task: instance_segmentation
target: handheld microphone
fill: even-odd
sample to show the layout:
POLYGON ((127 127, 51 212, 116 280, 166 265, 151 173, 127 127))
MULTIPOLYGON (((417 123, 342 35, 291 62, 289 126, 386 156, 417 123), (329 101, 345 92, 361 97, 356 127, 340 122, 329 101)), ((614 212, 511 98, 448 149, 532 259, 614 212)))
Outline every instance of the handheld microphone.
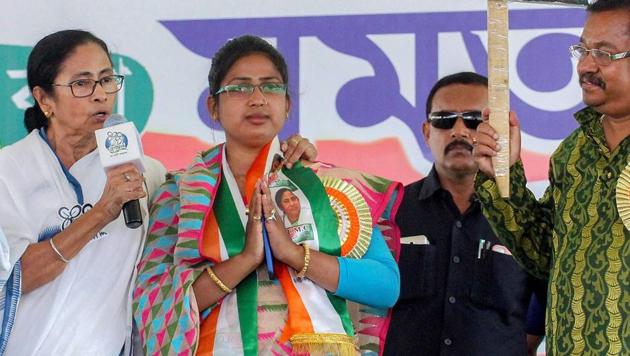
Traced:
MULTIPOLYGON (((138 132, 134 124, 128 121, 124 116, 117 114, 113 114, 105 120, 103 128, 95 131, 98 149, 101 162, 105 170, 128 163, 134 164, 141 173, 145 172, 144 161, 144 155, 138 132)), ((124 204, 122 210, 126 226, 133 229, 137 228, 143 224, 141 208, 139 200, 135 199, 124 204)))

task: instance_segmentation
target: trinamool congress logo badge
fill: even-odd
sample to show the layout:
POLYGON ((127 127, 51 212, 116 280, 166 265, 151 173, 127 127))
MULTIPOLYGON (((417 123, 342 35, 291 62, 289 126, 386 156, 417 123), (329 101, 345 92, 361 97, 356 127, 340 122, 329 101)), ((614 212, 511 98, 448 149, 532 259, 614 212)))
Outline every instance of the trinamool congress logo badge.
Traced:
POLYGON ((105 147, 112 155, 116 155, 124 153, 127 151, 128 144, 128 140, 127 136, 120 132, 107 132, 107 138, 105 142, 105 147))
MULTIPOLYGON (((28 89, 26 68, 28 56, 33 47, 5 45, 0 45, 0 93, 0 117, 2 121, 0 132, 0 148, 13 143, 27 135, 23 122, 24 110, 33 105, 34 101, 28 89)), ((135 60, 124 55, 112 54, 112 60, 115 72, 125 76, 124 85, 117 95, 117 102, 113 112, 126 116, 134 123, 140 132, 145 128, 151 110, 154 96, 153 84, 147 71, 135 60)), ((65 90, 60 87, 55 90, 65 90)))

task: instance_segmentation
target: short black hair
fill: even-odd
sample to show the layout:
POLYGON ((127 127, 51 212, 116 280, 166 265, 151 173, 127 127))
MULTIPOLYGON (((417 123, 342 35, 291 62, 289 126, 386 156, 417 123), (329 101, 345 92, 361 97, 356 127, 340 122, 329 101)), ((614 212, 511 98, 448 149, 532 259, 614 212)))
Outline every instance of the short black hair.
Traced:
POLYGON ((444 87, 456 84, 471 85, 480 85, 488 87, 488 78, 473 72, 460 72, 443 77, 437 81, 431 89, 426 102, 426 117, 428 117, 432 109, 433 99, 438 90, 444 87))
MULTIPOLYGON (((79 46, 90 43, 94 43, 101 47, 107 55, 111 64, 111 59, 108 48, 104 41, 89 32, 81 30, 63 30, 48 35, 38 41, 29 55, 27 65, 27 81, 31 94, 35 87, 39 87, 51 96, 53 92, 53 83, 59 73, 61 67, 65 61, 75 50, 79 46)), ((48 120, 36 101, 33 106, 25 110, 24 117, 24 123, 28 132, 43 127, 48 127, 48 120)))
POLYGON ((595 13, 613 10, 617 10, 624 9, 630 10, 630 0, 598 0, 593 3, 588 5, 586 10, 591 13, 595 13))
POLYGON ((254 53, 260 53, 268 57, 280 74, 282 79, 283 83, 288 84, 288 70, 286 62, 284 58, 279 51, 266 41, 259 37, 251 35, 244 35, 230 40, 214 54, 212 61, 212 65, 208 75, 208 79, 210 96, 215 96, 225 76, 235 62, 241 58, 254 53))
MULTIPOLYGON (((618 11, 623 10, 630 11, 630 0, 598 0, 593 3, 588 5, 586 11, 590 14, 600 13, 610 11, 618 11)), ((630 24, 626 30, 626 34, 630 35, 630 24)), ((630 16, 630 13, 626 14, 630 16)))

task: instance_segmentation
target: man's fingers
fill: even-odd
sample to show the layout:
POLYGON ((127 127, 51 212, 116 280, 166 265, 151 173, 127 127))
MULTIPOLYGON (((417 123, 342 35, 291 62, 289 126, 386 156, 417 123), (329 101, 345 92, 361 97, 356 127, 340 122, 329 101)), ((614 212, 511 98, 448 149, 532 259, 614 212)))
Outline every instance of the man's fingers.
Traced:
POLYGON ((309 141, 309 140, 305 138, 301 138, 290 154, 286 158, 287 166, 291 165, 299 160, 303 157, 308 160, 310 160, 316 156, 316 151, 313 146, 309 141))
POLYGON ((488 157, 492 157, 496 156, 498 151, 495 150, 488 146, 479 144, 477 145, 476 145, 473 151, 473 156, 479 158, 488 157))
POLYGON ((510 127, 520 126, 520 123, 518 118, 515 112, 511 111, 510 110, 509 117, 509 121, 510 127))

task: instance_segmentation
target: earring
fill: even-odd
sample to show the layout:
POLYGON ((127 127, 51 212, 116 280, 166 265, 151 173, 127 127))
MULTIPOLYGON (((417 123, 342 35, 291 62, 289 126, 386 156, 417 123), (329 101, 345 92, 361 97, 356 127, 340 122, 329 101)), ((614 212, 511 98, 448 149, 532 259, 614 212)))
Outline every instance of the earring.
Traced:
POLYGON ((43 112, 45 117, 48 118, 50 114, 48 111, 45 111, 43 112))

